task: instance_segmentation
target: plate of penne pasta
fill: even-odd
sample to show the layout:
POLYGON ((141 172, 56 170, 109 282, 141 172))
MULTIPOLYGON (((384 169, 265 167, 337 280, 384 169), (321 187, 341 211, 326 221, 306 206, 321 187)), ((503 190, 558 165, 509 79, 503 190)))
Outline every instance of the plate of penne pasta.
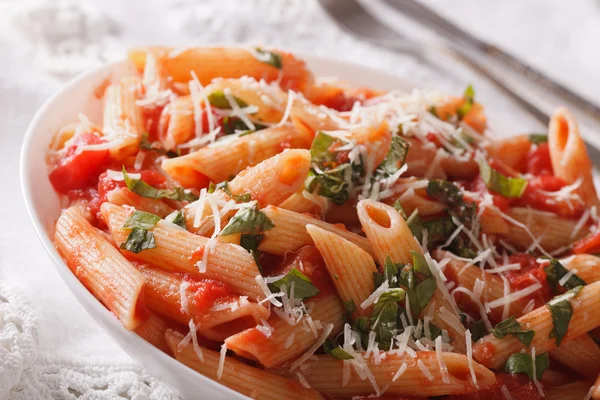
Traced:
POLYGON ((26 203, 36 231, 77 300, 132 358, 188 398, 230 399, 427 398, 454 400, 501 399, 600 399, 600 232, 592 165, 576 121, 565 107, 556 110, 547 131, 498 138, 488 127, 485 111, 471 85, 458 95, 416 88, 400 77, 335 60, 259 47, 132 48, 125 61, 110 64, 75 78, 40 109, 27 131, 21 159, 21 177, 26 203))

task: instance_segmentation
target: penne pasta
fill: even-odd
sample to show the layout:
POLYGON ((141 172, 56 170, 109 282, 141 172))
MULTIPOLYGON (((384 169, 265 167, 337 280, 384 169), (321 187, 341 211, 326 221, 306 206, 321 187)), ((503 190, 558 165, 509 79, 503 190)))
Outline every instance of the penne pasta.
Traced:
MULTIPOLYGON (((218 280, 223 282, 242 295, 247 295, 252 301, 263 297, 263 293, 256 282, 255 278, 259 273, 255 262, 250 254, 239 246, 215 241, 209 245, 209 239, 195 235, 167 222, 161 220, 151 230, 157 247, 144 250, 137 254, 124 250, 120 250, 129 257, 144 262, 150 262, 168 271, 186 273, 198 278, 205 278, 218 280), (204 262, 204 252, 209 252, 204 262)), ((128 230, 122 228, 130 214, 123 208, 105 202, 101 208, 102 215, 114 238, 117 245, 121 246, 129 234, 128 230)))
POLYGON ((350 372, 350 379, 343 380, 344 363, 349 361, 337 360, 328 356, 317 356, 315 361, 306 363, 306 369, 300 368, 303 376, 311 387, 323 393, 333 396, 361 395, 366 396, 380 392, 386 387, 385 394, 389 396, 437 396, 443 394, 463 394, 475 392, 479 389, 473 382, 474 379, 480 387, 485 387, 495 382, 495 373, 474 362, 473 369, 475 377, 472 381, 466 355, 453 353, 442 353, 442 363, 447 371, 447 376, 443 379, 443 374, 435 352, 417 352, 414 358, 407 355, 388 355, 378 364, 370 358, 361 357, 362 361, 353 363, 350 372), (372 376, 368 379, 360 379, 360 373, 372 376))
POLYGON ((309 314, 310 320, 305 317, 299 322, 289 317, 283 318, 274 314, 267 322, 272 329, 268 337, 257 328, 252 328, 229 337, 225 341, 228 348, 240 356, 260 363, 268 368, 277 366, 302 355, 315 343, 321 333, 316 328, 312 329, 311 324, 319 323, 323 326, 332 325, 332 330, 330 336, 335 335, 342 329, 343 323, 340 317, 344 312, 344 307, 338 296, 333 293, 317 298, 309 314))
POLYGON ((237 47, 223 48, 215 47, 211 48, 193 47, 183 48, 152 47, 148 48, 135 48, 130 50, 128 56, 135 66, 141 71, 144 67, 148 52, 155 52, 164 57, 164 63, 167 73, 174 81, 187 83, 190 79, 190 71, 194 71, 203 85, 208 85, 214 78, 239 78, 246 76, 259 80, 263 79, 267 82, 278 81, 283 90, 305 91, 312 86, 314 79, 313 75, 306 67, 304 62, 298 59, 291 54, 277 50, 258 50, 250 48, 237 47), (274 58, 280 58, 281 68, 276 67, 270 60, 274 58))
MULTIPOLYGON (((597 308, 600 303, 600 281, 583 287, 577 296, 570 301, 573 311, 565 337, 565 341, 582 335, 600 325, 600 315, 586 311, 597 308)), ((525 349, 522 343, 513 336, 507 336, 501 339, 495 337, 490 334, 475 343, 473 350, 474 358, 482 364, 491 368, 500 368, 512 354, 525 349)), ((553 327, 552 318, 548 307, 540 307, 524 315, 517 320, 524 329, 534 330, 536 333, 529 348, 535 348, 538 355, 556 348, 556 338, 550 337, 553 327)))
POLYGON ((596 191, 592 175, 592 165, 586 148, 585 143, 581 137, 578 124, 568 110, 564 108, 559 108, 553 115, 550 122, 548 141, 553 170, 556 176, 564 179, 567 183, 572 184, 580 182, 577 192, 588 206, 598 206, 600 203, 596 191))
POLYGON ((249 167, 276 155, 286 148, 309 148, 313 137, 307 137, 300 134, 291 127, 283 126, 281 127, 269 128, 243 136, 228 145, 218 144, 198 150, 187 155, 163 161, 162 168, 176 180, 186 187, 197 187, 199 180, 198 176, 205 176, 214 182, 221 182, 249 167), (214 169, 214 165, 220 165, 218 169, 214 169))
POLYGON ((108 309, 120 320, 127 329, 132 330, 141 324, 147 316, 145 310, 143 297, 144 279, 143 275, 112 246, 83 216, 81 211, 75 207, 71 207, 63 212, 56 224, 55 231, 55 245, 71 270, 93 295, 103 302, 108 309))
POLYGON ((312 238, 306 231, 306 225, 311 224, 328 231, 332 232, 341 237, 352 242, 370 254, 373 255, 373 250, 367 239, 361 236, 347 230, 343 227, 327 223, 309 215, 295 213, 278 207, 268 206, 261 211, 275 224, 274 228, 264 232, 264 238, 259 247, 260 250, 279 255, 284 255, 288 252, 292 252, 297 250, 304 246, 313 244, 312 238))
POLYGON ((320 399, 324 398, 315 390, 304 388, 299 382, 284 378, 241 362, 232 357, 226 357, 221 365, 219 352, 201 347, 202 361, 198 356, 191 343, 184 346, 179 346, 184 338, 182 334, 169 330, 166 334, 166 339, 176 359, 203 375, 215 380, 228 387, 247 396, 258 399, 320 399))
POLYGON ((581 381, 575 381, 575 382, 560 386, 549 389, 545 398, 548 400, 572 400, 585 399, 589 392, 590 392, 591 382, 581 381))
POLYGON ((160 317, 151 312, 149 318, 138 326, 135 331, 138 335, 151 344, 165 353, 169 353, 170 349, 165 339, 165 333, 169 327, 167 322, 160 317))
POLYGON ((352 301, 356 309, 353 316, 363 315, 367 316, 371 314, 372 308, 368 307, 364 309, 360 306, 372 293, 374 286, 373 274, 377 271, 373 258, 365 251, 348 240, 326 230, 313 225, 306 225, 306 229, 323 258, 330 276, 344 304, 352 301))
POLYGON ((146 198, 140 196, 126 188, 117 188, 106 193, 106 198, 109 203, 121 206, 129 206, 139 210, 154 214, 163 218, 170 214, 174 210, 162 200, 146 198))

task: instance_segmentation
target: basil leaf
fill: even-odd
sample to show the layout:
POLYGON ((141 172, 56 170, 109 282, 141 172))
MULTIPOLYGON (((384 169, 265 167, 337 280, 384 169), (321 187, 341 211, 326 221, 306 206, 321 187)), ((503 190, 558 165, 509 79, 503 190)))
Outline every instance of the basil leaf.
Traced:
POLYGON ((376 333, 376 339, 382 348, 388 348, 391 342, 393 336, 398 326, 397 324, 399 307, 396 301, 382 301, 381 297, 380 297, 372 315, 373 322, 370 328, 376 333))
POLYGON ((280 291, 283 285, 286 289, 289 296, 292 282, 294 282, 294 297, 302 300, 319 294, 319 289, 312 284, 311 280, 294 267, 285 276, 269 285, 269 287, 273 287, 273 291, 280 291))
POLYGON ((390 176, 397 172, 404 163, 409 150, 409 145, 403 138, 399 136, 394 136, 392 140, 391 146, 389 151, 382 163, 380 164, 379 168, 383 171, 386 176, 390 176))
POLYGON ((336 138, 321 131, 318 131, 312 143, 310 151, 311 157, 311 161, 316 164, 320 167, 325 167, 324 163, 336 162, 336 154, 332 150, 332 146, 340 140, 336 138))
POLYGON ((198 196, 180 187, 169 189, 157 189, 140 179, 136 179, 130 178, 126 171, 124 165, 122 171, 123 172, 124 180, 129 190, 143 197, 155 199, 166 199, 178 201, 194 201, 198 199, 198 196))
POLYGON ((477 341, 488 334, 488 333, 487 329, 483 320, 478 320, 473 323, 469 328, 470 331, 472 335, 472 337, 473 343, 477 341))
POLYGON ((528 184, 527 179, 519 178, 507 177, 498 171, 492 168, 485 160, 481 160, 479 167, 481 176, 487 187, 491 190, 498 193, 507 198, 520 198, 523 194, 528 184))
POLYGON ((462 106, 458 108, 457 113, 459 117, 459 118, 463 118, 464 116, 470 112, 474 103, 474 94, 475 96, 474 90, 471 84, 469 84, 465 91, 463 95, 465 102, 462 106))
POLYGON ((429 180, 427 188, 427 195, 433 200, 441 202, 451 207, 459 206, 463 201, 463 195, 460 188, 451 182, 443 180, 429 180))
MULTIPOLYGON (((552 289, 556 294, 557 289, 560 284, 559 282, 563 277, 569 273, 569 270, 564 267, 559 261, 555 259, 551 259, 549 265, 543 269, 546 273, 546 280, 552 289)), ((567 289, 572 289, 578 286, 582 286, 587 285, 585 281, 575 274, 574 274, 561 286, 567 289)))
POLYGON ((244 132, 239 135, 241 136, 261 130, 266 128, 268 126, 256 123, 253 123, 255 128, 252 131, 241 118, 233 116, 224 116, 221 121, 221 127, 223 132, 227 135, 235 134, 242 130, 244 132))
POLYGON ((165 217, 166 221, 174 224, 184 229, 187 229, 186 226, 184 211, 185 210, 181 209, 173 212, 165 217))
POLYGON ((257 251, 260 244, 265 235, 261 234, 242 234, 240 240, 240 245, 245 249, 250 252, 251 251, 257 251))
POLYGON ((209 185, 208 193, 214 193, 215 190, 221 190, 231 197, 231 198, 237 202, 248 202, 252 199, 250 193, 246 193, 241 195, 236 195, 232 194, 228 186, 227 180, 222 182, 215 185, 212 181, 209 185))
POLYGON ((422 229, 427 230, 428 244, 428 248, 432 249, 438 245, 444 243, 448 238, 452 234, 456 228, 456 226, 450 217, 446 217, 440 219, 428 221, 423 223, 422 229))
POLYGON ((384 265, 383 272, 384 270, 384 277, 388 282, 389 287, 393 288, 398 286, 398 281, 397 276, 399 272, 401 264, 397 264, 392 261, 390 255, 387 255, 384 265))
POLYGON ((582 286, 578 286, 561 295, 555 297, 546 304, 549 309, 552 317, 553 328, 548 338, 556 337, 556 345, 559 346, 568 330, 569 323, 573 313, 573 309, 569 300, 577 296, 582 288, 582 286))
POLYGON ((411 215, 407 219, 406 217, 406 222, 414 237, 421 243, 423 239, 423 226, 417 209, 415 209, 411 215))
POLYGON ((150 229, 154 227, 161 218, 159 216, 149 213, 141 211, 135 210, 133 214, 129 217, 123 226, 123 228, 131 228, 150 229))
MULTIPOLYGON (((416 315, 420 314, 421 311, 426 308, 430 301, 435 291, 437 286, 436 282, 434 278, 428 278, 420 282, 416 287, 416 294, 418 301, 418 305, 419 307, 418 312, 419 313, 415 312, 416 315)), ((417 310, 413 307, 411 302, 411 308, 413 308, 413 312, 417 310)))
POLYGON ((548 135, 546 134, 539 134, 535 133, 533 134, 529 134, 528 139, 529 137, 529 141, 533 144, 539 144, 548 142, 548 135))
POLYGON ((122 244, 121 242, 120 248, 130 251, 134 253, 138 253, 144 250, 149 249, 156 248, 156 245, 153 233, 146 229, 134 227, 126 239, 122 244))
MULTIPOLYGON (((210 93, 207 98, 211 106, 220 109, 230 109, 232 108, 230 103, 222 90, 217 90, 217 91, 210 93)), ((239 107, 242 108, 248 107, 248 103, 241 99, 235 96, 230 95, 239 107)))
MULTIPOLYGON (((530 379, 533 379, 533 367, 534 361, 531 355, 526 353, 515 353, 508 359, 505 367, 505 371, 514 374, 522 373, 528 375, 530 379)), ((549 366, 549 357, 546 352, 535 357, 535 362, 536 380, 541 380, 543 373, 549 366)))
POLYGON ((497 324, 490 332, 492 334, 497 338, 503 338, 509 334, 515 336, 524 346, 529 347, 535 335, 535 331, 531 330, 523 330, 518 322, 515 317, 511 317, 497 324))
POLYGON ((345 172, 347 168, 351 168, 351 164, 344 164, 341 166, 332 170, 320 172, 311 167, 309 175, 309 179, 307 187, 308 191, 313 192, 316 190, 318 195, 329 198, 335 203, 340 205, 345 203, 349 198, 349 194, 348 190, 349 186, 348 182, 344 180, 345 172))
POLYGON ((238 233, 247 233, 256 234, 275 227, 272 221, 262 212, 254 208, 249 207, 245 208, 241 208, 231 219, 219 234, 222 236, 238 233))
POLYGON ((398 198, 394 203, 393 205, 394 209, 395 209, 400 213, 402 217, 406 220, 408 217, 399 200, 398 198))
POLYGON ((431 271, 430 273, 429 267, 423 255, 415 251, 411 250, 410 252, 413 258, 413 262, 414 270, 423 274, 427 276, 431 276, 431 271))
POLYGON ((332 339, 327 339, 323 345, 323 349, 326 353, 339 360, 350 360, 355 358, 336 344, 332 339))
POLYGON ((141 138, 140 145, 139 143, 139 148, 148 151, 152 151, 165 155, 170 158, 181 156, 181 152, 178 148, 176 151, 168 151, 161 147, 159 142, 150 142, 148 138, 148 134, 144 133, 141 138))
POLYGON ((384 305, 387 303, 393 302, 394 303, 402 301, 405 299, 406 292, 400 288, 391 288, 386 291, 382 293, 374 307, 374 314, 378 315, 384 305))
POLYGON ((283 69, 283 62, 282 57, 280 54, 270 51, 264 50, 258 47, 254 49, 255 53, 255 57, 260 61, 272 66, 278 69, 283 69))

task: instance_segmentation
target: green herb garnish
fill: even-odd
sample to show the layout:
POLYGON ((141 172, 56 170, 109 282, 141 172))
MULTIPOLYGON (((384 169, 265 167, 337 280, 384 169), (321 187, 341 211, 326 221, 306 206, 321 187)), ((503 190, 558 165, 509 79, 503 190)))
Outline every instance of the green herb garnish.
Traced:
POLYGON ((489 165, 486 160, 481 160, 479 165, 480 169, 480 174, 488 189, 500 194, 505 197, 510 198, 520 198, 523 194, 528 184, 528 180, 520 178, 507 177, 489 165))
MULTIPOLYGON (((515 353, 508 359, 505 367, 505 371, 512 374, 524 373, 531 379, 533 379, 533 369, 534 361, 531 355, 526 353, 515 353)), ((535 357, 535 364, 536 380, 541 380, 543 373, 549 366, 549 357, 546 352, 535 357)))
POLYGON ((194 201, 198 199, 198 196, 180 187, 169 189, 157 189, 140 179, 134 179, 128 176, 124 165, 122 171, 125 183, 129 190, 143 197, 155 199, 166 199, 178 201, 194 201))
POLYGON ((301 299, 301 300, 318 295, 320 290, 312 284, 311 280, 298 270, 296 268, 292 268, 285 276, 269 285, 272 291, 281 291, 283 286, 287 292, 288 296, 290 296, 292 283, 294 283, 294 298, 301 299))
POLYGON ((522 330, 520 323, 513 317, 511 317, 497 324, 490 332, 492 334, 497 338, 504 338, 509 334, 515 336, 524 346, 529 347, 535 335, 535 331, 531 330, 522 330))
POLYGON ((248 207, 246 208, 241 208, 231 219, 219 234, 223 236, 238 233, 258 234, 274 227, 274 224, 264 213, 253 207, 248 207))

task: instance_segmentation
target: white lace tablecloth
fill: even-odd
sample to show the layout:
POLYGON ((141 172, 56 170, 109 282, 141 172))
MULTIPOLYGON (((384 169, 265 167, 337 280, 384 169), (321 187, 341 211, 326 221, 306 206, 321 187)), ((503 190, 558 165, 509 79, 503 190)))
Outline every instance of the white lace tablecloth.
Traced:
MULTIPOLYGON (((21 198, 18 177, 19 152, 26 126, 38 107, 72 75, 104 61, 122 57, 128 46, 150 43, 178 45, 232 42, 267 44, 337 57, 390 71, 430 85, 456 91, 475 78, 463 72, 448 75, 421 60, 398 56, 358 41, 339 31, 312 0, 252 0, 102 1, 0 0, 0 161, 3 193, 0 197, 0 399, 176 399, 176 392, 147 374, 121 351, 84 311, 55 272, 31 226, 21 198)), ((446 14, 480 35, 502 45, 600 104, 600 58, 596 41, 600 36, 600 4, 597 0, 551 1, 543 0, 517 1, 427 0, 446 14)), ((479 82, 477 87, 483 101, 501 110, 508 104, 493 97, 488 84, 479 82)), ((411 26, 411 36, 421 31, 411 26)))

